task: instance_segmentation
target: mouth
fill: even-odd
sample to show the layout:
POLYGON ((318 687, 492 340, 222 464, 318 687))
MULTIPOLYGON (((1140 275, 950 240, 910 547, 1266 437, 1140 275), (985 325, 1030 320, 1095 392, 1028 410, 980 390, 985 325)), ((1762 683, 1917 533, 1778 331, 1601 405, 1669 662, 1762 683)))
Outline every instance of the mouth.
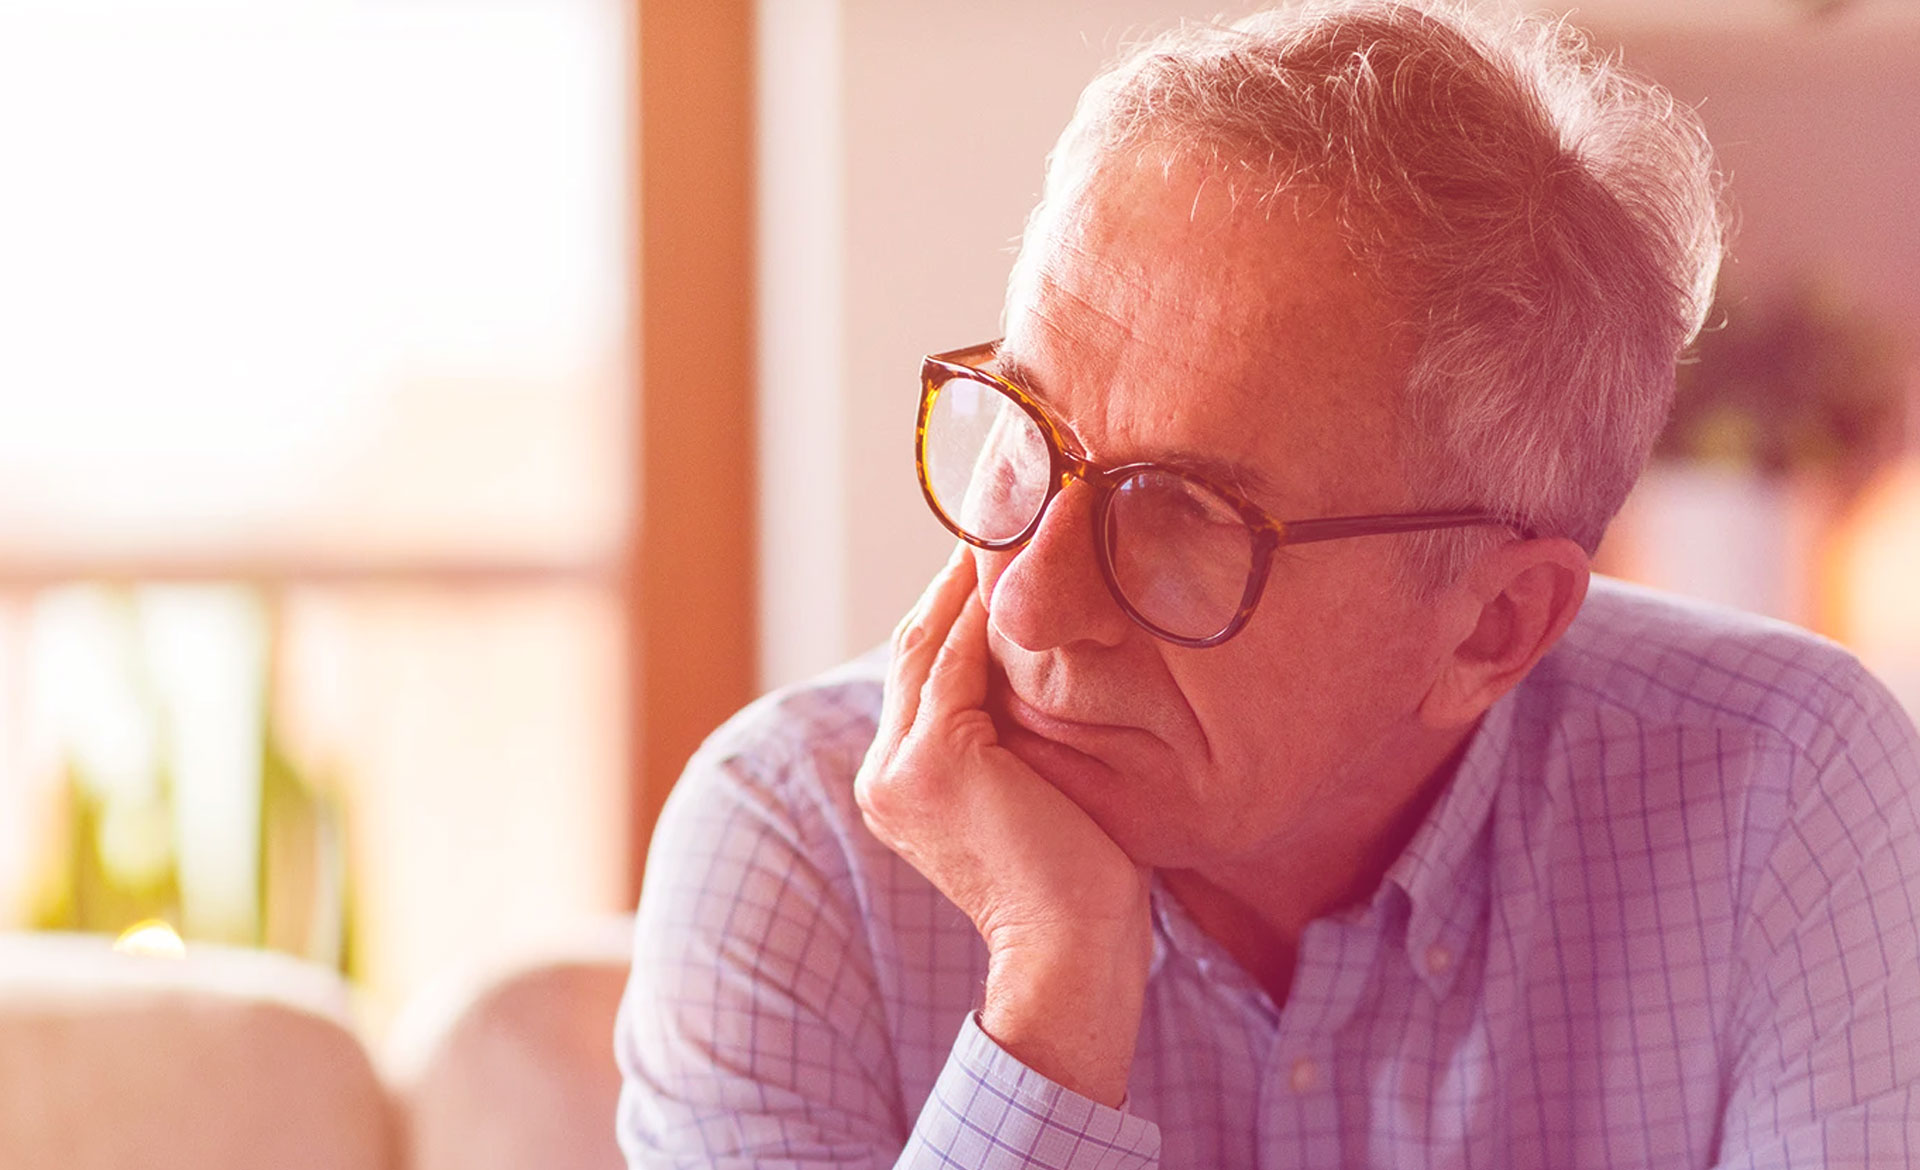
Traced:
POLYGON ((999 695, 1002 711, 1007 720, 1032 733, 1063 742, 1082 740, 1102 733, 1124 730, 1110 725, 1071 719, 1049 713, 1027 702, 1008 684, 1003 683, 999 695))
POLYGON ((1122 774, 1108 759, 1125 758, 1124 740, 1144 734, 1139 729, 1065 718, 1042 710, 1020 697, 1003 675, 996 669, 986 706, 1005 747, 1057 786, 1069 787, 1086 783, 1115 783, 1122 774))

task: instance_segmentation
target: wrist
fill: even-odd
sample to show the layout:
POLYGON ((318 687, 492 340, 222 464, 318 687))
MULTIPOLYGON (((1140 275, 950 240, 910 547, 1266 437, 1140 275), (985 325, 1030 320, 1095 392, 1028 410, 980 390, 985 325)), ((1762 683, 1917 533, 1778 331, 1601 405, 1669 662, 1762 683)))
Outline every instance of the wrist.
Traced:
POLYGON ((1121 938, 1050 940, 1042 945, 1004 946, 993 951, 979 1026, 1004 1050, 1038 1074, 1090 1099, 1116 1108, 1124 1098, 1142 1013, 1153 938, 1143 919, 1141 929, 1121 938))

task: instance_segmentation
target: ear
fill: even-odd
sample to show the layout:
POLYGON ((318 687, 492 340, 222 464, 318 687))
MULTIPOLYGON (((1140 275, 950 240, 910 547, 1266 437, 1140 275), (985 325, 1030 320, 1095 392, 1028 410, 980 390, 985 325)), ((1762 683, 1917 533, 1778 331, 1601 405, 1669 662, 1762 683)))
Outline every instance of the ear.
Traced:
POLYGON ((1583 604, 1590 578, 1590 563, 1584 550, 1572 540, 1557 537, 1528 539, 1501 546, 1484 556, 1454 588, 1446 602, 1448 639, 1437 676, 1420 705, 1421 720, 1430 728, 1451 729, 1468 725, 1523 678, 1560 638, 1583 604))

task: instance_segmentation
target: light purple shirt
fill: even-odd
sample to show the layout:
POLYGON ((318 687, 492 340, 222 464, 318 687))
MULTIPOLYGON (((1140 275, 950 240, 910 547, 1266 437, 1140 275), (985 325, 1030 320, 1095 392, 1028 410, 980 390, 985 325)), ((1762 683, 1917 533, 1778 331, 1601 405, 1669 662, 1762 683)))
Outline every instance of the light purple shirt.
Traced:
POLYGON ((874 657, 756 703, 717 733, 687 769, 654 838, 616 1050, 625 1078, 617 1126, 630 1166, 1195 1167, 1896 1167, 1920 1164, 1920 765, 1913 723, 1845 651, 1786 627, 1598 580, 1563 643, 1484 719, 1455 778, 1370 901, 1308 926, 1282 1010, 1157 887, 1156 946, 1125 1111, 1099 1106, 1023 1067, 976 1027, 987 956, 967 918, 864 830, 851 787, 879 711, 881 663, 874 657))

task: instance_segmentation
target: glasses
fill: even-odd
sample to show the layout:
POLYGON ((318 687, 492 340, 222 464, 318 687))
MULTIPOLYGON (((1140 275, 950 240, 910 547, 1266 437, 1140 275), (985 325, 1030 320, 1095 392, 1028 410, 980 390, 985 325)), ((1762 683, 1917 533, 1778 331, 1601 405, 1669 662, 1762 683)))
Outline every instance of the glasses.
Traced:
POLYGON ((963 541, 992 552, 1022 547, 1034 535, 1051 500, 1075 478, 1093 489, 1094 532, 1101 572, 1113 597, 1130 618, 1159 638, 1196 649, 1221 644, 1242 629, 1261 597, 1274 550, 1282 546, 1361 536, 1483 525, 1512 527, 1509 521, 1485 512, 1431 512, 1278 521, 1236 492, 1174 467, 1145 461, 1104 468, 1069 450, 1060 427, 1023 388, 979 366, 997 354, 999 340, 924 358, 916 437, 916 468, 923 495, 941 523, 963 541))

